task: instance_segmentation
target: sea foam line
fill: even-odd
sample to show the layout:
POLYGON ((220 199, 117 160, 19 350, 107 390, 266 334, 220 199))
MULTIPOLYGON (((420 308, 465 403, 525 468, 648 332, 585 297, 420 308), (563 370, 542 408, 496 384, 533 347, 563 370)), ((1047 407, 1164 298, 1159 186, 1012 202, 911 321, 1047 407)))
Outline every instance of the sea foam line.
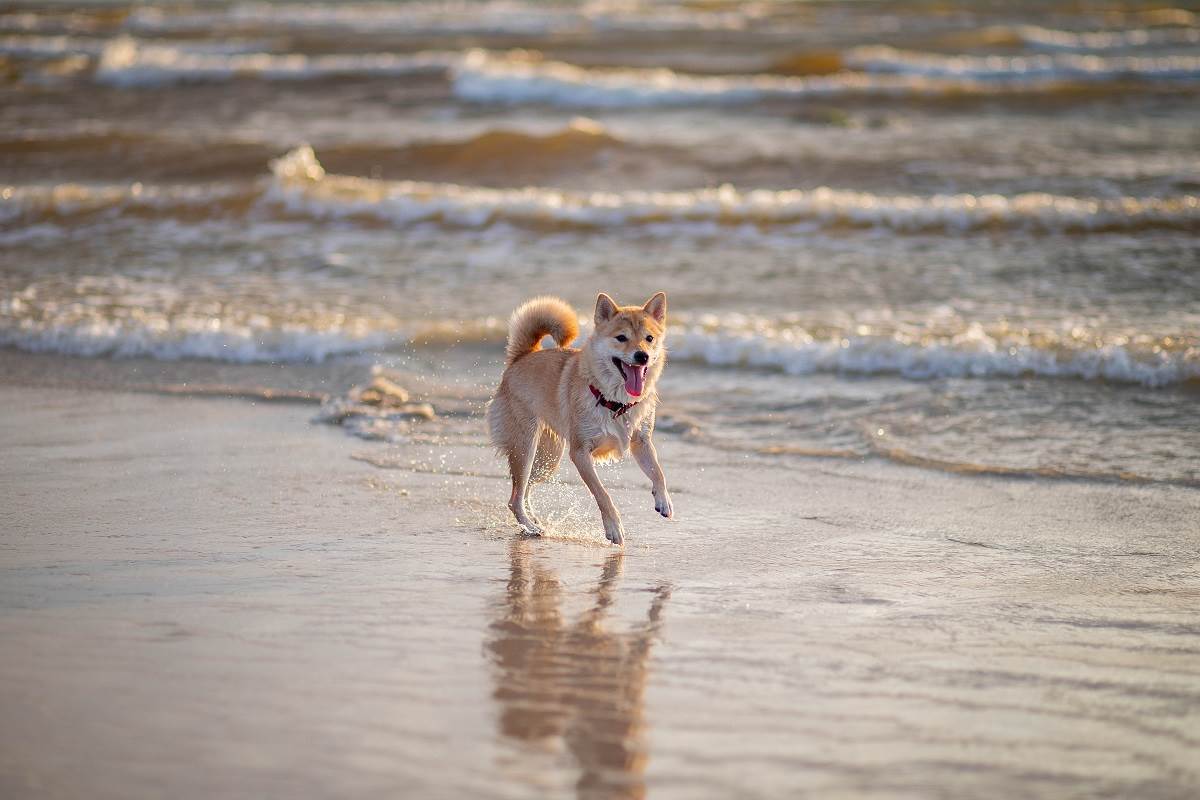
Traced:
POLYGON ((1189 56, 1138 57, 1126 56, 1045 55, 1006 57, 949 56, 901 51, 886 46, 854 49, 843 56, 845 66, 858 70, 823 76, 792 77, 768 74, 700 76, 684 74, 663 68, 596 69, 540 59, 521 53, 495 54, 480 50, 468 51, 452 70, 454 90, 459 99, 483 103, 532 103, 584 107, 639 107, 705 104, 735 104, 777 99, 888 95, 911 97, 937 97, 1055 90, 1065 83, 1091 83, 1126 80, 1151 81, 1193 81, 1200 78, 1200 58, 1189 56))
POLYGON ((103 50, 94 77, 99 82, 122 87, 152 86, 191 81, 216 81, 244 77, 252 77, 267 80, 298 80, 350 76, 393 76, 444 72, 459 60, 458 54, 450 52, 425 52, 406 54, 315 55, 255 53, 216 54, 187 51, 177 47, 141 44, 125 37, 111 43, 103 50))
POLYGON ((83 325, 50 325, 35 327, 0 327, 0 344, 31 352, 49 352, 85 357, 147 357, 159 360, 182 360, 195 359, 242 363, 285 362, 320 362, 335 356, 386 348, 393 338, 388 335, 355 336, 333 331, 293 330, 256 331, 248 329, 205 330, 176 326, 167 331, 134 327, 104 321, 83 325))
POLYGON ((848 67, 865 71, 936 78, 994 82, 1020 82, 1069 81, 1092 82, 1126 79, 1179 81, 1200 78, 1200 57, 1187 55, 1151 56, 1107 56, 1076 54, 1046 54, 1027 56, 985 56, 945 55, 901 50, 886 46, 859 47, 846 54, 844 61, 848 67))
POLYGON ((787 77, 775 75, 742 75, 700 76, 683 74, 664 68, 590 69, 562 62, 540 60, 521 53, 497 55, 479 49, 467 52, 452 71, 454 90, 459 99, 483 103, 544 103, 554 105, 588 107, 640 107, 703 104, 740 104, 775 98, 798 98, 853 94, 938 95, 969 88, 959 83, 953 86, 909 76, 847 73, 824 77, 787 77))
POLYGON ((738 190, 730 186, 677 192, 571 192, 546 188, 497 189, 404 181, 390 182, 326 174, 310 147, 300 147, 271 164, 276 179, 266 197, 290 212, 320 218, 366 216, 396 224, 435 221, 466 227, 483 227, 500 221, 520 224, 608 228, 661 223, 701 223, 770 225, 808 223, 831 226, 884 227, 902 231, 964 231, 995 227, 1012 227, 1048 231, 1078 231, 1159 227, 1200 228, 1200 198, 1078 198, 1032 193, 1013 196, 987 195, 884 196, 825 188, 813 190, 738 190))
POLYGON ((895 374, 914 379, 957 377, 1018 377, 1028 375, 1043 377, 1101 380, 1155 387, 1200 380, 1200 348, 1192 347, 1171 351, 1127 344, 1108 343, 1101 346, 1075 344, 1038 345, 1022 338, 993 337, 975 325, 961 335, 939 337, 930 342, 907 340, 898 336, 852 336, 819 340, 801 331, 750 332, 694 326, 670 332, 671 357, 713 365, 776 369, 794 375, 817 373, 895 374))
POLYGON ((1187 46, 1200 44, 1200 29, 1190 28, 1137 29, 1077 32, 1051 29, 1030 25, 1021 25, 1012 29, 1013 35, 1020 41, 1030 47, 1051 51, 1072 52, 1106 51, 1158 46, 1187 46))
POLYGON ((388 181, 326 174, 311 148, 303 145, 271 163, 272 178, 253 185, 0 186, 0 225, 32 224, 71 217, 174 216, 210 218, 249 215, 362 220, 398 226, 429 222, 470 229, 505 224, 541 227, 611 229, 640 227, 651 231, 660 226, 759 226, 879 227, 904 232, 965 232, 990 229, 1015 229, 1039 232, 1079 232, 1152 229, 1200 230, 1200 198, 1190 195, 1162 198, 1082 198, 1046 194, 890 196, 825 188, 810 190, 739 190, 731 186, 682 191, 573 192, 552 188, 494 188, 408 181, 388 181))
POLYGON ((119 60, 120 55, 132 53, 155 54, 157 58, 168 59, 172 57, 183 60, 202 56, 217 61, 223 56, 231 56, 255 53, 263 48, 263 42, 229 40, 218 42, 192 42, 185 45, 168 45, 140 42, 129 37, 107 38, 60 35, 11 35, 0 37, 0 54, 31 58, 54 58, 76 55, 98 58, 110 53, 119 60))
MULTIPOLYGON (((1064 335, 1051 331, 996 333, 977 323, 965 323, 957 334, 919 327, 904 334, 828 333, 819 338, 801 328, 760 324, 747 327, 743 319, 696 322, 694 317, 670 326, 668 341, 671 358, 727 368, 771 369, 794 375, 822 373, 899 376, 910 379, 1043 377, 1134 384, 1155 388, 1200 381, 1200 347, 1194 338, 1174 337, 1175 343, 1162 347, 1163 337, 1138 336, 1064 335)), ((53 352, 88 357, 148 357, 161 360, 202 359, 235 362, 319 362, 335 356, 387 350, 395 347, 468 342, 503 342, 503 320, 488 318, 435 327, 407 326, 396 320, 356 320, 336 324, 275 320, 248 310, 223 319, 187 310, 172 311, 139 286, 102 286, 119 310, 114 316, 98 306, 16 295, 0 299, 0 345, 36 352, 53 352)))
POLYGON ((618 0, 609 3, 594 0, 571 7, 507 0, 466 2, 452 0, 440 2, 372 3, 349 2, 323 6, 294 4, 248 3, 236 5, 223 12, 196 12, 177 14, 153 8, 138 8, 130 14, 127 25, 131 30, 153 32, 212 30, 216 28, 322 31, 381 32, 414 36, 471 34, 540 36, 608 30, 658 32, 708 30, 739 30, 765 15, 762 7, 750 4, 734 10, 717 10, 662 3, 638 5, 618 0))

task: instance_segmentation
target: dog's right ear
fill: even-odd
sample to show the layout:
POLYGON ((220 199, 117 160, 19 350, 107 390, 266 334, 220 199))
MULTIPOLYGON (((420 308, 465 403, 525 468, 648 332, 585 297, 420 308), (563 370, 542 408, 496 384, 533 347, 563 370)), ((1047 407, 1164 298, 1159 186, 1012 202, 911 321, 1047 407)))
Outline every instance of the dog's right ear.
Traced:
POLYGON ((597 298, 594 319, 597 325, 604 323, 616 315, 618 308, 615 302, 606 293, 600 293, 597 298))

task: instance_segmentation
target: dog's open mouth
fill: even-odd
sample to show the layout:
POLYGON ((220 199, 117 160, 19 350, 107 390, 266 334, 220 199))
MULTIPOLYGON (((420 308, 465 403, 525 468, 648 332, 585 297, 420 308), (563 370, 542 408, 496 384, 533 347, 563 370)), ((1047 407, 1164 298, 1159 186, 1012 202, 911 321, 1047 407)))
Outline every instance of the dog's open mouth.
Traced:
POLYGON ((613 357, 613 361, 625 381, 625 388, 628 394, 633 397, 639 397, 642 393, 644 389, 645 375, 647 370, 647 366, 637 366, 627 364, 617 357, 613 357))

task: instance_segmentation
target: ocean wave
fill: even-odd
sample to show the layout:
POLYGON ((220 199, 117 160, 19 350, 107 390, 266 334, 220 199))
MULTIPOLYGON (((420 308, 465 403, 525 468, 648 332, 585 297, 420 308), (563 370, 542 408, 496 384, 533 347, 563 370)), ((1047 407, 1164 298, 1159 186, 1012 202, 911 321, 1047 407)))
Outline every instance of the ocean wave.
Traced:
POLYGON ((263 42, 233 40, 196 42, 168 45, 146 43, 127 37, 107 38, 60 35, 13 35, 0 37, 0 54, 30 58, 54 58, 77 55, 98 58, 108 53, 137 52, 154 53, 163 59, 173 52, 177 59, 201 56, 214 57, 253 54, 263 48, 263 42))
POLYGON ((953 333, 924 329, 873 334, 847 331, 839 335, 816 336, 803 329, 738 318, 724 321, 711 318, 701 324, 687 325, 670 333, 671 357, 713 365, 776 369, 798 375, 814 373, 895 374, 914 379, 957 377, 1014 377, 1029 376, 1099 380, 1156 387, 1200 380, 1200 342, 1193 337, 1103 336, 1081 329, 1068 332, 989 330, 979 323, 970 323, 953 333))
POLYGON ((1194 228, 1200 225, 1200 198, 1074 198, 1035 193, 1006 197, 997 195, 885 196, 823 188, 810 191, 738 190, 730 186, 679 192, 570 192, 546 188, 497 189, 406 181, 390 182, 326 174, 310 147, 301 147, 272 163, 275 180, 266 196, 289 212, 320 218, 365 216, 396 224, 432 221, 477 228, 499 222, 549 226, 616 227, 662 223, 699 223, 768 225, 810 223, 829 226, 884 227, 902 231, 952 230, 959 231, 997 227, 1011 227, 1055 231, 1081 231, 1169 227, 1194 228))
POLYGON ((705 8, 692 4, 632 3, 625 0, 591 1, 571 7, 504 0, 465 2, 450 0, 442 2, 370 3, 343 3, 325 6, 296 4, 244 3, 222 11, 174 13, 158 8, 137 8, 130 15, 125 25, 132 31, 163 33, 220 29, 287 30, 400 34, 412 36, 466 35, 545 36, 559 34, 609 31, 658 33, 676 31, 739 30, 764 17, 766 9, 753 3, 739 9, 705 8))
MULTIPOLYGON (((1153 388, 1200 382, 1200 339, 1196 336, 1103 331, 1071 324, 1034 330, 962 320, 949 324, 944 320, 890 327, 878 325, 812 326, 729 314, 711 315, 683 314, 671 324, 668 341, 671 358, 717 367, 777 370, 794 376, 821 373, 860 375, 895 375, 914 380, 949 378, 1051 378, 1131 384, 1153 388)), ((258 301, 249 305, 211 302, 203 287, 182 288, 120 278, 84 278, 69 286, 36 285, 0 299, 0 346, 89 357, 148 357, 162 360, 201 359, 234 362, 320 362, 336 356, 418 347, 470 344, 502 345, 505 329, 503 318, 490 317, 433 324, 421 321, 406 321, 364 308, 361 314, 288 302, 275 309, 258 301)))
POLYGON ((1051 29, 1030 25, 1012 27, 1013 37, 1021 43, 1033 48, 1053 51, 1078 52, 1121 50, 1149 47, 1168 47, 1200 44, 1200 28, 1163 28, 1076 32, 1051 29))
POLYGON ((31 224, 68 219, 89 218, 97 216, 112 218, 127 216, 206 218, 246 212, 261 194, 261 190, 233 185, 158 185, 135 183, 129 185, 101 186, 74 184, 15 186, 0 186, 0 225, 31 224))
POLYGON ((165 331, 147 327, 140 328, 102 322, 86 325, 16 329, 0 326, 0 345, 31 352, 47 352, 84 357, 145 357, 160 360, 202 359, 238 363, 300 363, 321 362, 335 356, 385 349, 391 337, 380 334, 367 337, 349 336, 339 332, 298 330, 256 331, 238 328, 214 330, 193 329, 204 324, 205 320, 192 327, 178 323, 165 331))
POLYGON ((214 301, 200 286, 187 288, 114 276, 81 278, 67 285, 35 284, 0 300, 0 345, 32 352, 51 352, 86 357, 146 357, 162 360, 202 359, 241 363, 264 362, 319 362, 335 356, 385 348, 398 338, 390 320, 375 320, 317 307, 274 312, 266 308, 237 309, 235 304, 214 301))
POLYGON ((108 40, 99 38, 87 38, 59 35, 11 35, 0 37, 0 54, 28 58, 55 58, 72 55, 99 56, 108 44, 108 40))
MULTIPOLYGON (((525 181, 550 180, 559 173, 593 165, 597 156, 614 151, 636 151, 650 146, 627 142, 592 120, 577 117, 561 127, 549 128, 542 125, 485 127, 477 133, 461 138, 418 138, 389 141, 352 139, 323 146, 321 156, 336 172, 358 175, 378 173, 436 180, 467 178, 483 183, 512 180, 521 175, 525 181)), ((117 181, 128 174, 128 158, 135 158, 144 187, 172 181, 234 182, 243 184, 263 174, 263 167, 279 154, 279 146, 259 137, 215 134, 201 138, 176 132, 84 124, 69 128, 58 127, 28 128, 9 138, 0 137, 0 155, 28 157, 30 163, 9 177, 39 180, 40 166, 51 159, 60 172, 74 175, 79 182, 117 181)))
POLYGON ((510 168, 515 164, 527 160, 545 162, 586 158, 606 149, 622 146, 624 142, 599 124, 589 119, 577 117, 562 128, 545 133, 534 133, 518 130, 490 129, 467 139, 456 141, 424 141, 414 142, 399 149, 399 154, 426 167, 446 166, 469 170, 497 164, 510 168))
POLYGON ((1149 56, 1108 56, 1073 54, 1018 56, 987 56, 945 55, 901 50, 886 46, 855 48, 843 57, 848 68, 871 72, 954 80, 1020 82, 1070 81, 1089 82, 1120 80, 1193 80, 1200 77, 1200 57, 1187 55, 1149 56))
POLYGON ((903 51, 888 47, 867 47, 840 54, 819 54, 819 69, 811 68, 810 59, 785 59, 775 65, 776 74, 721 75, 690 75, 663 68, 586 68, 518 52, 499 55, 480 50, 468 51, 451 70, 455 94, 462 100, 481 103, 534 103, 576 107, 645 107, 713 104, 743 104, 762 101, 832 97, 879 96, 943 98, 1060 90, 1066 86, 1125 80, 1192 80, 1200 78, 1200 57, 1168 56, 1154 58, 1081 56, 1077 55, 1010 57, 947 56, 903 51), (832 64, 858 71, 836 71, 832 64))
POLYGON ((825 188, 810 190, 739 190, 729 185, 688 191, 574 192, 551 188, 489 188, 452 184, 381 180, 327 174, 310 147, 302 146, 271 163, 272 180, 254 185, 10 186, 0 187, 0 224, 29 224, 85 216, 117 217, 128 215, 199 217, 260 215, 322 219, 358 219, 399 226, 430 222, 473 229, 502 223, 557 228, 616 228, 661 226, 768 226, 877 227, 906 232, 1018 229, 1039 232, 1088 232, 1163 228, 1189 230, 1200 229, 1200 198, 1189 195, 1167 198, 1082 198, 1033 193, 1011 196, 981 195, 887 196, 825 188))
POLYGON ((394 76, 444 72, 457 62, 459 55, 446 52, 425 52, 406 54, 305 55, 301 54, 243 53, 226 54, 199 52, 172 46, 149 45, 125 38, 109 42, 101 55, 94 77, 99 82, 121 87, 156 86, 182 82, 217 81, 251 77, 266 80, 300 80, 352 76, 394 76))
POLYGON ((488 2, 343 3, 328 5, 249 3, 235 5, 223 11, 173 13, 167 10, 150 7, 134 9, 125 24, 129 30, 155 33, 205 31, 216 29, 248 29, 320 31, 342 31, 358 33, 429 34, 479 34, 483 33, 541 35, 577 30, 585 18, 573 9, 538 6, 504 0, 488 2))
POLYGON ((816 77, 788 77, 767 74, 707 76, 687 75, 663 68, 592 69, 539 58, 522 52, 499 55, 480 50, 469 51, 452 70, 454 92, 462 100, 484 103, 543 103, 553 105, 587 107, 645 107, 702 104, 743 104, 767 99, 818 97, 857 94, 937 95, 969 90, 964 84, 950 85, 907 76, 848 73, 816 77))

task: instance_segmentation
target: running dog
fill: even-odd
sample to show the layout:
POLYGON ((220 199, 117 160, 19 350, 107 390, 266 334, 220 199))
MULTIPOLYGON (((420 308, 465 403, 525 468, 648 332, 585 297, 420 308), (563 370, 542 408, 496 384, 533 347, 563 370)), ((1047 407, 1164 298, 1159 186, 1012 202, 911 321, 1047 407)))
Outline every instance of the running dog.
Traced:
POLYGON ((491 441, 507 459, 512 479, 512 491, 508 505, 520 526, 533 535, 541 535, 543 527, 528 505, 531 486, 554 475, 565 449, 599 507, 607 540, 620 546, 625 536, 619 513, 596 473, 595 463, 616 460, 629 451, 650 481, 656 511, 667 519, 673 516, 673 506, 652 440, 657 398, 655 387, 665 365, 664 339, 667 299, 661 291, 642 306, 619 307, 608 295, 600 293, 595 304, 594 333, 581 349, 569 347, 578 335, 578 315, 564 301, 551 297, 537 297, 520 306, 510 318, 506 355, 506 368, 487 412, 491 441), (557 348, 541 350, 540 343, 547 334, 555 340, 557 348))

